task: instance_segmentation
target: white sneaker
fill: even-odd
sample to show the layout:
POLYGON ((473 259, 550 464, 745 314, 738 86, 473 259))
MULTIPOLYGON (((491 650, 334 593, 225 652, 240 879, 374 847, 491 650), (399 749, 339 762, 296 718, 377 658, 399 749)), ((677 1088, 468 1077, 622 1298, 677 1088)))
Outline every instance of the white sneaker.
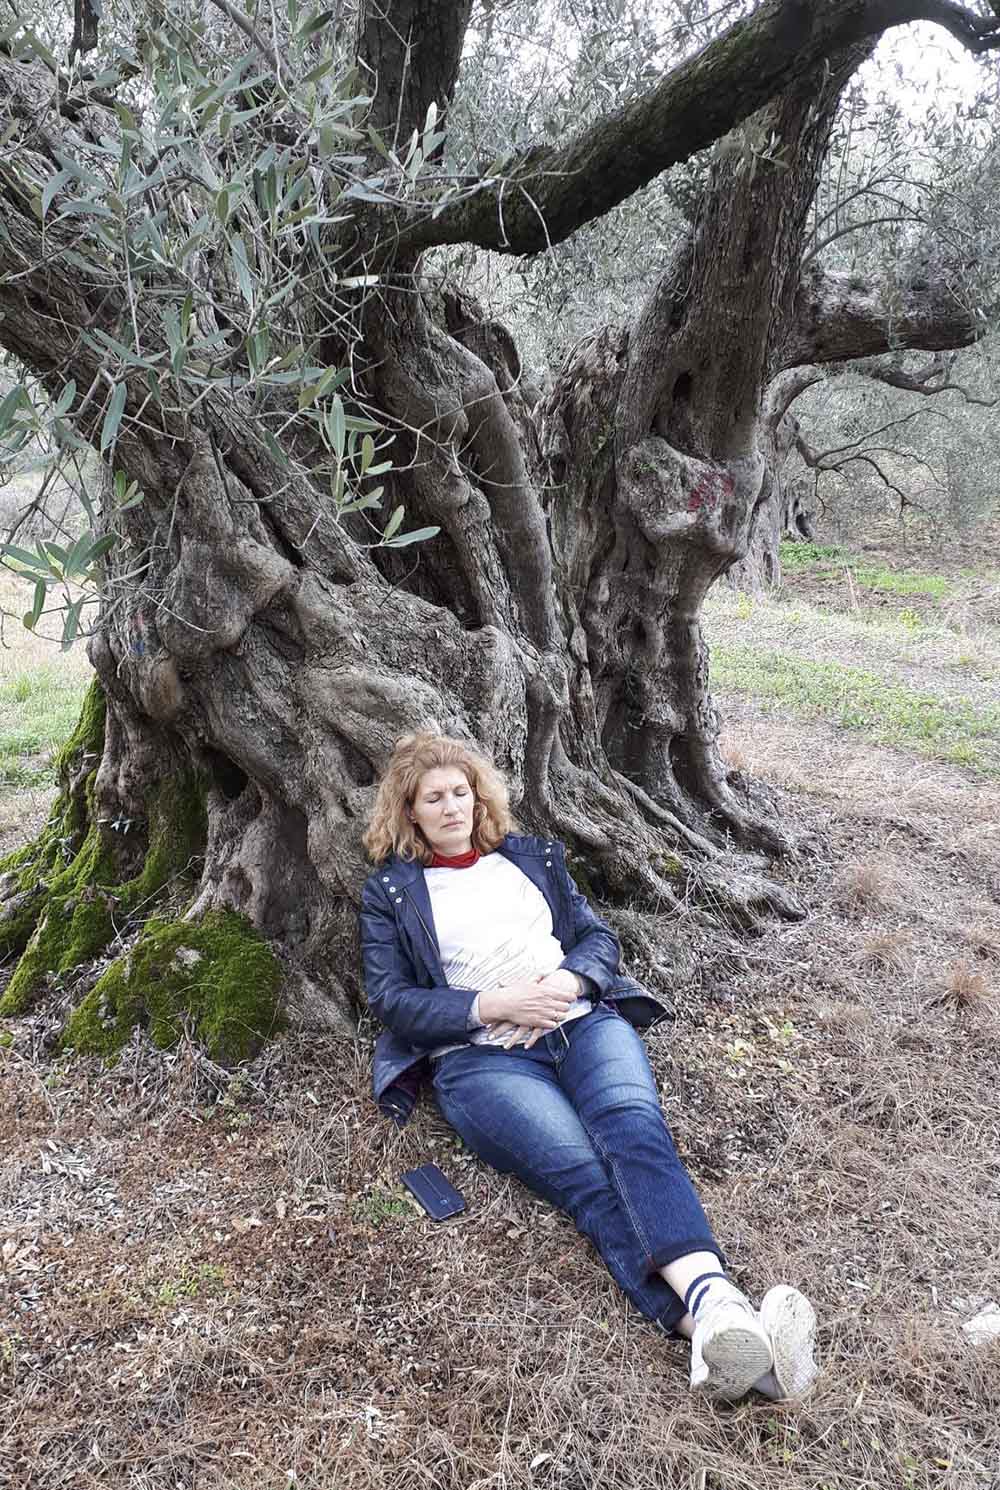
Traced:
POLYGON ((762 1301, 759 1313, 760 1322, 770 1341, 773 1359, 772 1369, 754 1384, 754 1389, 772 1401, 804 1398, 820 1373, 815 1357, 816 1313, 810 1301, 799 1291, 786 1285, 779 1285, 769 1290, 762 1301))
POLYGON ((740 1398, 773 1368, 773 1355, 768 1336, 748 1302, 737 1296, 723 1298, 713 1305, 707 1302, 696 1318, 691 1344, 691 1388, 732 1402, 740 1398))

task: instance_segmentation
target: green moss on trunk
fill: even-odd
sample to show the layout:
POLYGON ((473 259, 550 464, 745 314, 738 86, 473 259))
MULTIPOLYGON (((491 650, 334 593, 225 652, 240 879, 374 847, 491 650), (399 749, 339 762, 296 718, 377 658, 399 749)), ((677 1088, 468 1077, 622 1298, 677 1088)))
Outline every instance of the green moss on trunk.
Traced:
POLYGON ((160 781, 149 802, 148 846, 140 875, 119 884, 116 863, 116 829, 93 819, 94 779, 103 753, 106 701, 96 678, 86 692, 76 728, 56 758, 62 791, 38 838, 0 863, 0 873, 8 876, 4 897, 4 915, 0 922, 0 956, 21 951, 21 958, 0 1001, 0 1016, 24 1014, 48 974, 65 974, 98 955, 132 916, 147 914, 167 887, 186 874, 207 840, 203 783, 190 771, 160 781))
POLYGON ((281 966, 266 943, 242 917, 230 912, 211 912, 198 923, 150 921, 133 949, 105 972, 69 1021, 63 1043, 81 1051, 112 1054, 122 1047, 136 1024, 147 1028, 155 1044, 165 1047, 176 1043, 186 1025, 214 1059, 229 1065, 248 1058, 281 1026, 279 995, 282 979, 281 966))
POLYGON ((77 773, 87 758, 91 756, 95 769, 103 753, 106 716, 106 700, 99 682, 95 676, 84 697, 78 722, 72 734, 55 757, 55 765, 60 779, 64 786, 71 775, 77 773))
MULTIPOLYGON (((99 955, 125 927, 149 917, 166 892, 193 887, 207 832, 204 783, 190 770, 163 778, 149 796, 145 858, 138 876, 119 883, 118 826, 95 820, 92 790, 104 746, 105 699, 96 679, 86 696, 76 730, 55 759, 62 791, 39 837, 0 863, 5 915, 0 921, 0 952, 23 954, 0 1001, 0 1017, 24 1013, 49 975, 64 976, 99 955)), ((229 1065, 249 1057, 280 1025, 281 967, 265 941, 238 914, 216 911, 197 924, 149 918, 130 951, 112 963, 70 1017, 64 1037, 66 1046, 107 1055, 117 1051, 140 1024, 159 1046, 172 1045, 187 1026, 214 1058, 229 1065)))
POLYGON ((109 941, 114 931, 111 914, 113 904, 109 889, 109 862, 96 827, 92 827, 79 851, 70 864, 52 878, 44 899, 41 917, 0 1002, 0 1015, 7 1016, 24 1012, 45 973, 62 973, 91 958, 109 941))
POLYGON ((203 785, 193 773, 188 772, 163 780, 150 802, 148 848, 142 871, 134 879, 118 885, 110 826, 92 823, 83 842, 69 864, 53 875, 39 903, 30 909, 37 922, 0 1003, 0 1017, 25 1012, 47 974, 64 974, 97 956, 131 916, 150 911, 163 891, 176 879, 183 878, 204 846, 206 829, 203 785))

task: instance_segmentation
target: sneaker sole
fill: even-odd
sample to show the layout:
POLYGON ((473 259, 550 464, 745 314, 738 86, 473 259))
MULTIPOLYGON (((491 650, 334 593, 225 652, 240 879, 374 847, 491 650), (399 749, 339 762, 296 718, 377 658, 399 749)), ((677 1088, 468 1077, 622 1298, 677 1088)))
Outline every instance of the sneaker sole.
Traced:
POLYGON ((721 1327, 716 1334, 705 1339, 701 1344, 702 1357, 709 1370, 709 1375, 702 1388, 707 1394, 734 1401, 747 1394, 757 1380, 772 1368, 772 1352, 765 1335, 751 1324, 744 1326, 734 1324, 721 1327))
POLYGON ((782 1399, 803 1398, 815 1382, 819 1369, 815 1359, 816 1313, 810 1301, 799 1291, 784 1284, 770 1289, 762 1301, 759 1315, 761 1323, 770 1340, 773 1354, 773 1373, 782 1399))

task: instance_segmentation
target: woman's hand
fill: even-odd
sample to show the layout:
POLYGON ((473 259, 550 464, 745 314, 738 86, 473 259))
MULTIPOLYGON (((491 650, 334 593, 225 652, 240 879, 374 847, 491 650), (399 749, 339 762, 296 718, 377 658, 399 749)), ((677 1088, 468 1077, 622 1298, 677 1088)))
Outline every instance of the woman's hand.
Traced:
POLYGON ((503 987, 483 992, 479 996, 479 1018, 487 1025, 509 1024, 543 1032, 556 1028, 578 995, 576 981, 571 973, 568 978, 560 977, 562 969, 556 974, 533 980, 519 979, 503 987), (571 978, 573 991, 567 986, 571 978))
POLYGON ((547 1032, 541 1029, 533 1030, 530 1026, 518 1025, 507 1020, 487 1027, 489 1036, 489 1044, 509 1050, 515 1046, 523 1044, 526 1050, 547 1032))
POLYGON ((580 978, 573 972, 566 968, 559 968, 537 980, 548 987, 571 992, 574 1000, 582 996, 582 986, 580 978))

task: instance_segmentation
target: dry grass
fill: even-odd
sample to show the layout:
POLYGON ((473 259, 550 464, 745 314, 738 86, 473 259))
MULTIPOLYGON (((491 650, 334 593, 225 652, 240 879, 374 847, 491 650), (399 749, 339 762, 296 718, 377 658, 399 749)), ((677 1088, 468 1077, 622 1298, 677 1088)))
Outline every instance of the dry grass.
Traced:
MULTIPOLYGON (((783 873, 812 913, 803 925, 774 925, 751 942, 727 930, 693 933, 691 964, 675 990, 678 1024, 648 1046, 667 1115, 737 1275, 755 1293, 780 1276, 807 1289, 819 1307, 823 1379, 805 1407, 716 1407, 688 1395, 683 1348, 662 1340, 630 1311, 590 1249, 565 1218, 469 1156, 428 1104, 401 1133, 380 1119, 368 1097, 370 1044, 289 1036, 232 1079, 188 1044, 166 1056, 136 1038, 115 1069, 47 1054, 45 1015, 10 1026, 16 1042, 0 1061, 0 1482, 43 1490, 688 1490, 997 1490, 1000 1483, 1000 1346, 972 1347, 960 1326, 996 1294, 1000 1275, 1000 1025, 997 1021, 1000 793, 958 769, 872 746, 832 727, 764 717, 744 699, 730 705, 729 765, 779 785, 782 811, 801 834, 802 854, 783 873), (397 1182, 406 1167, 435 1159, 467 1196, 467 1214, 438 1227, 413 1211, 397 1182)), ((664 929, 633 912, 630 937, 638 947, 664 929)))
MULTIPOLYGON (((76 645, 66 653, 62 653, 59 644, 59 628, 54 621, 42 627, 48 635, 30 632, 22 625, 21 616, 30 608, 33 590, 30 584, 14 575, 10 570, 0 566, 0 682, 7 682, 16 677, 56 663, 68 676, 83 678, 91 675, 84 645, 76 645)), ((74 588, 72 595, 80 593, 74 588)))
POLYGON ((880 970, 900 974, 911 972, 913 965, 912 940, 905 930, 896 930, 871 932, 863 937, 859 957, 862 965, 872 971, 880 970))
POLYGON ((996 1001, 997 991, 995 982, 989 979, 984 971, 967 960, 959 960, 946 969, 940 979, 940 1002, 962 1012, 983 1013, 996 1001))
POLYGON ((984 918, 962 928, 962 937, 973 954, 977 957, 994 961, 1000 961, 1000 919, 988 919, 984 918))
MULTIPOLYGON (((45 1022, 19 1024, 3 1075, 1 1218, 6 1319, 0 1353, 12 1410, 0 1425, 0 1471, 33 1489, 238 1490, 297 1485, 314 1490, 592 1490, 890 1490, 994 1490, 1000 1445, 1000 1351, 967 1343, 960 1325, 994 1293, 1000 1270, 1000 1134, 995 1101, 1000 1041, 987 1024, 969 1039, 970 1009, 933 1001, 938 969, 969 999, 982 958, 969 950, 991 924, 977 860, 958 855, 940 875, 940 838, 960 788, 925 796, 906 833, 870 827, 855 762, 829 760, 855 782, 850 801, 831 798, 831 771, 818 795, 790 794, 785 805, 825 849, 798 864, 797 887, 814 912, 804 926, 776 927, 752 945, 723 932, 702 941, 673 1036, 649 1043, 667 1114, 738 1275, 757 1293, 779 1275, 808 1289, 820 1311, 824 1378, 805 1408, 716 1407, 688 1396, 682 1352, 637 1320, 569 1221, 468 1156, 429 1106, 400 1134, 380 1120, 369 1103, 367 1044, 288 1038, 233 1081, 188 1046, 166 1057, 136 1040, 117 1068, 49 1062, 39 1044, 45 1022), (435 1159, 467 1195, 467 1215, 436 1228, 402 1199, 398 1174, 435 1159), (854 898, 847 916, 836 899, 846 885, 854 898)), ((761 725, 752 739, 782 777, 793 765, 761 725)), ((906 772, 902 763, 890 804, 897 815, 906 772)), ((976 814, 976 788, 968 785, 963 813, 976 814)))
POLYGON ((878 910, 897 907, 905 900, 908 887, 905 869, 890 857, 882 855, 850 862, 843 866, 839 873, 835 892, 838 903, 846 908, 862 912, 874 908, 878 910))

